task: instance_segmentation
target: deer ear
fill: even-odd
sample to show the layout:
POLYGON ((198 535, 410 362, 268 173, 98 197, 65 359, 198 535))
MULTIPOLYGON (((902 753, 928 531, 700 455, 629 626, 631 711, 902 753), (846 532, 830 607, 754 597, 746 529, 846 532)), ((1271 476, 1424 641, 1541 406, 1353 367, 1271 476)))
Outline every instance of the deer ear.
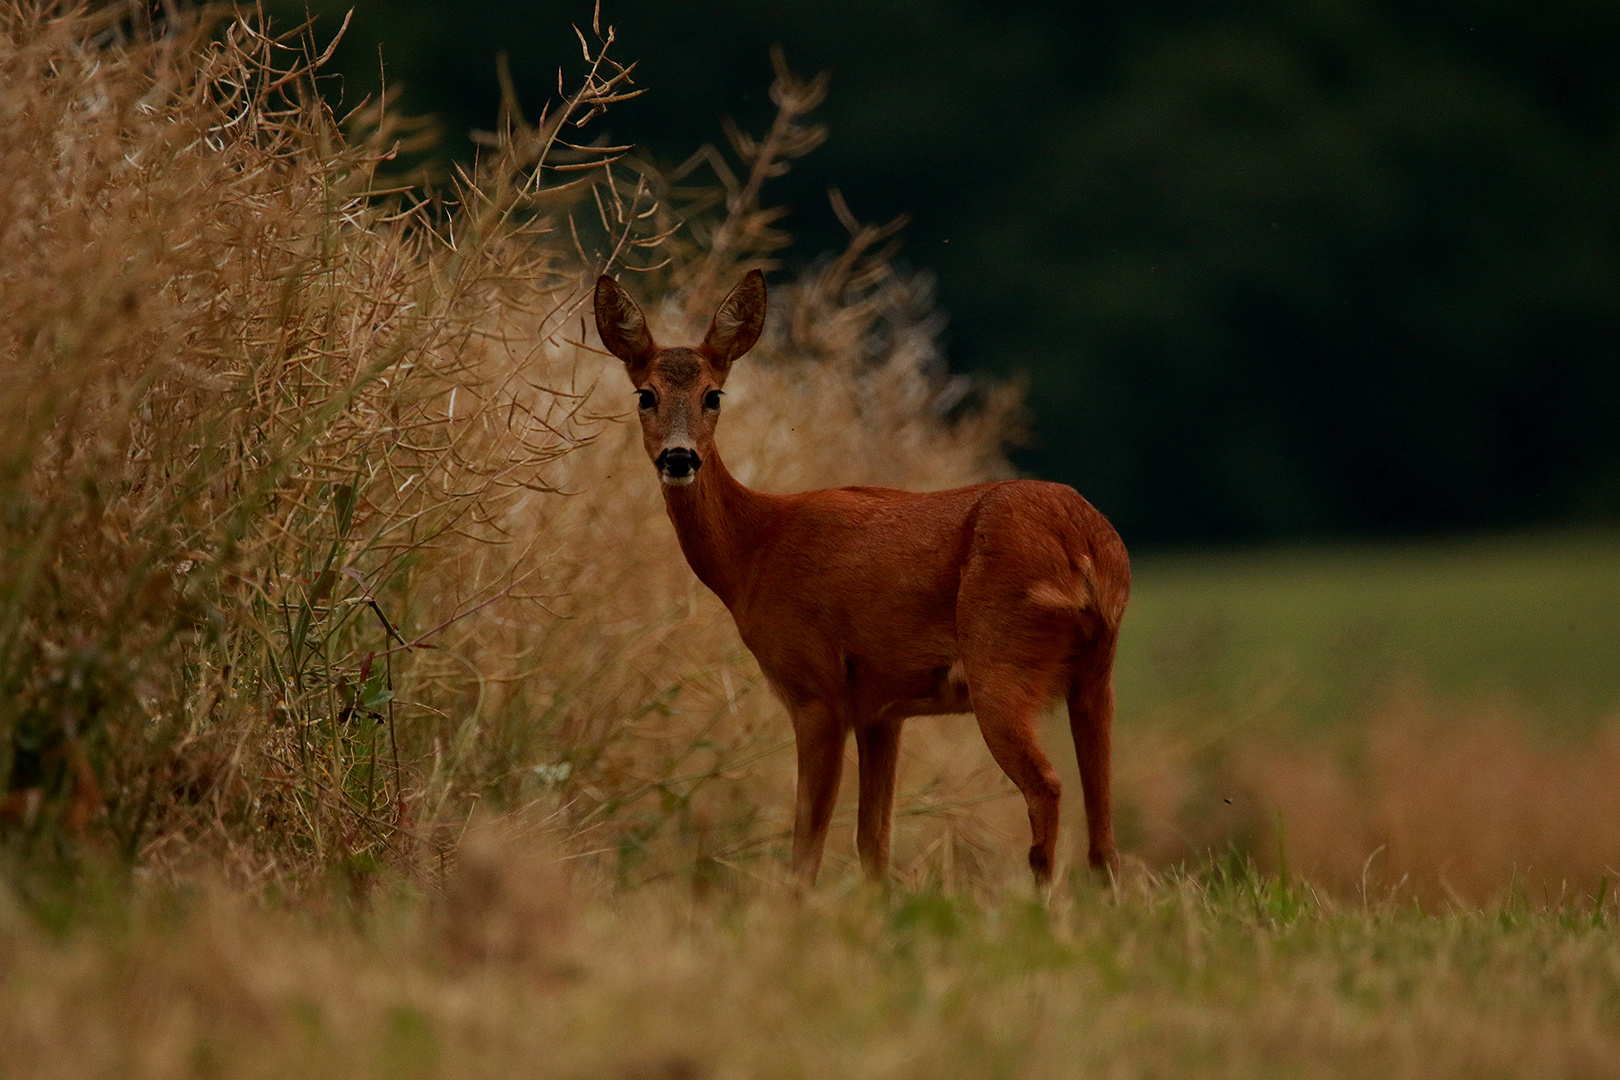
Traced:
POLYGON ((604 275, 598 278, 595 291, 595 318, 600 337, 606 349, 625 363, 633 381, 639 382, 657 350, 641 311, 614 279, 604 275))
POLYGON ((718 369, 723 370, 743 355, 757 342, 762 330, 766 312, 766 288, 762 272, 757 269, 749 272, 727 297, 716 313, 702 346, 718 369))

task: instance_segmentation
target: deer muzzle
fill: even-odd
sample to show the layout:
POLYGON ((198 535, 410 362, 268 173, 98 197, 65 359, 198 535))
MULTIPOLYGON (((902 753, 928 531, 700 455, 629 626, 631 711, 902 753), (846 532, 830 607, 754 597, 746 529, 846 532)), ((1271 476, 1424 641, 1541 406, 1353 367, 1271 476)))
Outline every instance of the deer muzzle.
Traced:
POLYGON ((683 486, 694 482, 698 471, 701 466, 701 460, 695 451, 684 447, 673 447, 662 450, 655 460, 662 482, 672 486, 683 486))

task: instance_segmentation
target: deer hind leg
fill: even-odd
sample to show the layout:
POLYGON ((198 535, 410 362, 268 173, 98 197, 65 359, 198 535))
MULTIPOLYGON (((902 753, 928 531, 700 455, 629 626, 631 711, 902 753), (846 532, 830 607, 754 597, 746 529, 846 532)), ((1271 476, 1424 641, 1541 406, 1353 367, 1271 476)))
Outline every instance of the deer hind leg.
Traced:
POLYGON ((807 703, 790 706, 795 734, 798 770, 792 861, 792 870, 801 888, 813 887, 822 859, 826 837, 836 802, 842 770, 846 728, 836 710, 823 703, 807 703))
POLYGON ((901 720, 889 720, 856 727, 860 785, 857 836, 857 847, 867 877, 877 882, 885 877, 888 867, 893 804, 895 795, 901 727, 901 720))
POLYGON ((1094 870, 1106 873, 1118 872, 1119 861, 1114 842, 1111 815, 1111 736, 1114 706, 1112 675, 1115 639, 1111 636, 1080 658, 1073 673, 1067 704, 1083 792, 1088 831, 1088 862, 1094 870))
POLYGON ((1032 682, 1028 671, 1001 664, 966 664, 973 706, 983 737, 997 763, 1026 799, 1033 840, 1028 860, 1038 886, 1049 885, 1053 870, 1058 832, 1062 781, 1038 742, 1037 721, 1044 696, 1032 682))

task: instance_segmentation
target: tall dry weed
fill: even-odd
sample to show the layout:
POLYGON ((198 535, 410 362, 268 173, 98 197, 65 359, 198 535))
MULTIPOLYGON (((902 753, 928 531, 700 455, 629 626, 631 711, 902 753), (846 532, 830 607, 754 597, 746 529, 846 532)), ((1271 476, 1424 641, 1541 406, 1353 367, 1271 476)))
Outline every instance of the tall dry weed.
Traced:
POLYGON ((1538 733, 1522 712, 1502 706, 1470 705, 1408 693, 1397 696, 1359 725, 1307 737, 1294 732, 1159 725, 1128 731, 1121 743, 1120 797, 1136 854, 1153 866, 1199 862, 1234 847, 1269 872, 1293 873, 1342 895, 1416 897, 1427 902, 1502 902, 1516 893, 1540 903, 1603 892, 1605 879, 1620 875, 1620 728, 1611 723, 1586 737, 1555 739, 1538 733))
MULTIPOLYGON (((321 100, 318 50, 302 32, 277 37, 250 14, 222 13, 141 30, 87 8, 6 9, 0 36, 0 386, 0 793, 10 850, 24 857, 89 843, 162 869, 209 852, 242 879, 298 891, 330 872, 360 884, 382 867, 438 873, 476 807, 547 804, 564 830, 630 880, 737 865, 786 829, 787 728, 718 603, 701 591, 680 557, 629 417, 627 382, 585 334, 589 286, 603 269, 635 270, 661 338, 691 338, 743 268, 771 265, 783 242, 763 186, 822 137, 810 117, 826 82, 797 80, 778 58, 776 125, 759 141, 733 129, 731 156, 709 149, 670 179, 591 138, 587 125, 634 87, 597 26, 579 89, 528 120, 510 88, 481 160, 438 193, 389 176, 420 130, 372 101, 339 118, 321 100)), ((888 261, 895 227, 864 227, 834 198, 851 234, 848 250, 774 290, 768 334, 734 379, 721 445, 741 479, 774 490, 856 481, 936 488, 999 475, 1012 396, 997 390, 967 414, 933 347, 938 327, 926 278, 898 273, 888 261)))
POLYGON ((27 846, 90 831, 131 855, 202 830, 265 871, 405 855, 464 731, 456 708, 469 694, 460 662, 432 651, 444 626, 500 599, 521 605, 529 569, 503 528, 503 516, 523 493, 556 490, 547 468, 582 443, 576 397, 529 386, 504 364, 511 311, 529 332, 557 321, 580 301, 582 268, 555 240, 572 210, 604 188, 612 192, 608 259, 654 244, 643 186, 621 193, 604 150, 560 145, 624 89, 625 75, 599 51, 581 89, 534 125, 508 121, 495 154, 449 196, 379 191, 380 177, 412 132, 375 104, 338 121, 315 91, 320 58, 297 38, 273 37, 250 15, 175 16, 156 33, 132 34, 113 15, 65 6, 8 10, 0 27, 0 122, 7 133, 0 168, 0 396, 9 419, 0 438, 0 727, 6 820, 27 846), (499 560, 469 563, 465 551, 500 548, 499 560))

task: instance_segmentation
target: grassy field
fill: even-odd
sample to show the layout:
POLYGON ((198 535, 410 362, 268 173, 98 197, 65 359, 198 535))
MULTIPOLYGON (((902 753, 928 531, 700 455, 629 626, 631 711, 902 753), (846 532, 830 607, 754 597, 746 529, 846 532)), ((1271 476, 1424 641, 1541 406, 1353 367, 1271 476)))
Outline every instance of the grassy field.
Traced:
POLYGON ((1365 880, 1404 884, 1433 897, 1495 897, 1515 883, 1555 894, 1567 885, 1590 889, 1620 861, 1614 771, 1620 764, 1620 544, 1612 533, 1571 532, 1342 547, 1141 557, 1118 670, 1123 795, 1139 853, 1161 866, 1235 840, 1275 872, 1282 843, 1297 867, 1344 892, 1365 880))
POLYGON ((1568 532, 1375 545, 1320 547, 1137 558, 1129 628, 1116 671, 1125 722, 1143 721, 1192 699, 1229 713, 1276 699, 1305 726, 1353 722, 1400 693, 1419 689, 1449 698, 1496 703, 1521 711, 1547 733, 1588 734, 1620 709, 1620 538, 1611 532, 1568 532))
MULTIPOLYGON (((1620 536, 1562 533, 1393 546, 1140 556, 1120 660, 1116 798, 1126 869, 1107 887, 1066 865, 1082 826, 1068 738, 1056 716, 1046 744, 1068 779, 1059 883, 1049 897, 1030 891, 1024 809, 967 717, 918 720, 905 737, 890 889, 859 883, 846 789, 819 891, 800 899, 783 882, 794 781, 787 722, 722 608, 685 567, 630 415, 628 384, 583 329, 590 284, 604 267, 633 282, 659 335, 689 340, 734 279, 782 248, 761 186, 822 138, 811 114, 826 87, 779 71, 772 133, 736 142, 710 180, 664 177, 594 139, 593 121, 631 86, 595 36, 586 81, 531 121, 513 97, 476 170, 428 188, 389 170, 422 129, 376 102, 337 118, 316 91, 316 48, 236 13, 150 35, 119 11, 0 10, 0 412, 0 795, 0 1077, 537 1076, 661 1079, 776 1076, 1620 1076, 1620 909, 1610 885, 1620 864, 1620 536)), ((890 264, 892 228, 861 225, 843 206, 849 249, 794 279, 774 280, 767 333, 730 381, 721 442, 738 478, 771 491, 868 482, 927 490, 1005 476, 1017 394, 953 381, 940 360, 928 282, 890 264)))
POLYGON ((1551 906, 1521 901, 1481 910, 1327 901, 1302 884, 1258 877, 1241 863, 1213 863, 1194 875, 1127 878, 1116 891, 1063 887, 1045 904, 1011 884, 989 903, 933 891, 878 895, 837 883, 801 904, 770 888, 721 902, 659 887, 603 898, 565 880, 544 853, 507 842, 489 863, 472 854, 441 904, 395 899, 357 917, 337 911, 266 911, 236 894, 196 885, 179 893, 142 893, 54 939, 12 909, 0 916, 0 1075, 11 1077, 569 1077, 588 1078, 809 1077, 1606 1077, 1620 1075, 1620 947, 1615 900, 1569 897, 1551 906))

